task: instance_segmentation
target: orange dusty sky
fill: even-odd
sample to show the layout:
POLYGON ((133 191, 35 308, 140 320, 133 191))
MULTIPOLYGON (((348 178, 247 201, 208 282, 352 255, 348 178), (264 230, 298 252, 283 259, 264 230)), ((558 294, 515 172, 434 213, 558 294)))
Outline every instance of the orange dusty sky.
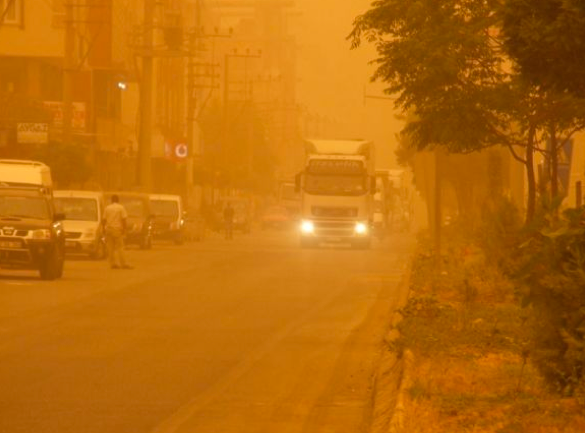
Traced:
POLYGON ((350 51, 350 43, 345 39, 351 30, 354 18, 368 9, 370 4, 369 0, 297 0, 297 9, 302 14, 292 19, 291 31, 297 38, 299 47, 298 82, 298 101, 312 112, 334 119, 346 126, 348 130, 340 132, 350 137, 370 139, 376 142, 378 167, 388 167, 394 165, 395 134, 401 130, 401 122, 395 119, 392 101, 386 100, 364 99, 364 94, 382 96, 383 85, 369 82, 373 69, 369 62, 377 57, 373 46, 364 46, 358 50, 350 51))

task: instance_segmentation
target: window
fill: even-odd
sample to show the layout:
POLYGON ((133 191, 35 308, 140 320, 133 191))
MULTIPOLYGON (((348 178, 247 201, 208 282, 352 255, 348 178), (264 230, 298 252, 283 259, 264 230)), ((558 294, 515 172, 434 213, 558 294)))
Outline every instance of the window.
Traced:
POLYGON ((22 4, 23 0, 0 0, 0 24, 8 24, 17 25, 21 24, 22 16, 22 4))

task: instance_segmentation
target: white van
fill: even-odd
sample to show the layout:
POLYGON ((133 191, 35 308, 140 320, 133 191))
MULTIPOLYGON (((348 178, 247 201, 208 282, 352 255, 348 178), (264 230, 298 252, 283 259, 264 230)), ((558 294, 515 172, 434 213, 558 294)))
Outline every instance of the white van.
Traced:
POLYGON ((55 207, 57 212, 64 215, 63 223, 65 232, 65 242, 66 252, 74 254, 83 254, 88 256, 93 259, 102 259, 106 255, 104 234, 103 231, 102 218, 104 207, 104 197, 102 192, 89 191, 57 190, 53 192, 55 207))
POLYGON ((44 188, 48 192, 52 191, 53 186, 50 168, 43 163, 36 161, 3 159, 0 162, 0 183, 10 186, 31 187, 39 187, 44 188))
POLYGON ((170 240, 177 244, 182 244, 184 240, 184 211, 182 199, 179 195, 151 194, 149 196, 151 212, 154 218, 153 227, 153 238, 161 240, 170 240))

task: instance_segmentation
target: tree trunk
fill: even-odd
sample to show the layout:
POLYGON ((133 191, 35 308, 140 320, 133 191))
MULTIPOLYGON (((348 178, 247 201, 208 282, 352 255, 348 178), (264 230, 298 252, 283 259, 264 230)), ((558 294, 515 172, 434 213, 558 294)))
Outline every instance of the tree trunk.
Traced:
POLYGON ((526 215, 526 225, 530 224, 533 220, 535 215, 536 201, 536 184, 534 164, 534 146, 535 130, 534 126, 530 126, 526 151, 526 169, 528 185, 528 193, 526 215))
POLYGON ((551 168, 550 172, 551 178, 551 201, 553 201, 557 198, 559 194, 558 177, 558 145, 557 141, 556 128, 554 122, 550 127, 550 133, 551 147, 550 160, 551 168))

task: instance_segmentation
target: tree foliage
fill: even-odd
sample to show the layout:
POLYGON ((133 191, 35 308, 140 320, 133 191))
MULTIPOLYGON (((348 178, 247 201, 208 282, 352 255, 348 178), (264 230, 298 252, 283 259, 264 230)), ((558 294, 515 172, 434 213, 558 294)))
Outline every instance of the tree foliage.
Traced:
POLYGON ((203 157, 207 166, 212 167, 216 182, 225 187, 232 187, 244 190, 262 192, 270 192, 274 182, 274 158, 266 137, 265 125, 253 104, 245 104, 232 112, 227 125, 220 105, 216 104, 209 107, 201 119, 203 142, 203 157))
MULTIPOLYGON (((505 145, 511 150, 515 158, 525 165, 528 181, 528 200, 526 220, 530 221, 535 213, 536 199, 536 179, 534 155, 538 150, 546 152, 541 146, 547 135, 561 137, 561 143, 585 125, 585 105, 581 99, 567 93, 537 86, 523 76, 520 68, 515 67, 507 51, 502 28, 506 9, 500 0, 419 0, 408 2, 397 0, 377 0, 367 12, 357 18, 350 37, 355 48, 365 41, 375 44, 379 55, 374 61, 377 67, 373 79, 387 83, 386 93, 397 95, 396 107, 410 113, 412 120, 408 122, 402 133, 409 136, 408 144, 418 150, 438 145, 450 152, 470 152, 494 145, 505 145)), ((554 160, 556 153, 551 152, 547 155, 554 160)))
POLYGON ((494 144, 498 141, 498 131, 507 125, 497 109, 503 99, 505 73, 503 69, 503 59, 494 43, 494 39, 489 29, 493 27, 497 18, 491 1, 477 0, 464 1, 458 0, 435 1, 425 0, 406 2, 399 0, 380 0, 373 3, 373 8, 356 19, 354 29, 350 37, 355 48, 364 40, 376 44, 379 57, 373 62, 378 66, 372 79, 383 81, 388 84, 387 93, 399 95, 396 101, 397 107, 414 115, 417 119, 410 122, 405 132, 411 135, 413 145, 420 150, 432 144, 442 145, 455 152, 466 152, 494 144))
POLYGON ((518 66, 523 76, 535 85, 562 92, 568 91, 579 97, 585 97, 585 58, 582 54, 585 50, 585 3, 581 0, 541 0, 537 1, 521 0, 506 0, 502 2, 501 14, 503 23, 502 27, 506 49, 518 66))

